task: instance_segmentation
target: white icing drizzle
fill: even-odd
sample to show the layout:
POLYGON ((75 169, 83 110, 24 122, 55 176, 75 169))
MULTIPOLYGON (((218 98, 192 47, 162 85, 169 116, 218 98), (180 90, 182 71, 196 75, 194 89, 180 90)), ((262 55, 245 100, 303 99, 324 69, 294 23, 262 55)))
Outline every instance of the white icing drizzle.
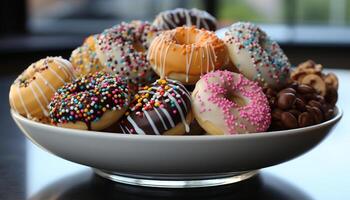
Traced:
POLYGON ((171 127, 175 127, 175 124, 172 118, 167 110, 163 108, 159 109, 164 113, 170 123, 171 127))
MULTIPOLYGON (((182 91, 181 92, 185 94, 185 95, 188 99, 189 100, 191 101, 191 97, 190 96, 182 86, 181 86, 178 88, 182 91)), ((173 84, 169 84, 169 86, 174 87, 175 87, 177 86, 173 84)), ((174 93, 178 94, 174 89, 173 92, 176 92, 174 93)), ((181 101, 184 101, 182 99, 181 97, 181 101)))
POLYGON ((192 60, 194 48, 195 47, 194 44, 191 44, 191 48, 189 58, 188 65, 189 65, 187 70, 187 62, 186 65, 186 83, 188 81, 189 71, 190 67, 192 63, 192 60))
POLYGON ((135 122, 130 116, 130 114, 127 118, 127 119, 131 124, 135 130, 138 134, 142 134, 145 135, 145 132, 139 127, 138 126, 135 122))
POLYGON ((212 71, 216 70, 215 69, 215 62, 217 57, 215 53, 215 51, 212 45, 210 44, 209 43, 210 51, 210 59, 212 67, 212 71), (214 56, 214 61, 213 59, 214 56))
POLYGON ((164 15, 162 15, 161 19, 166 23, 162 23, 164 24, 168 27, 165 28, 170 29, 172 28, 170 27, 169 27, 167 23, 168 23, 173 27, 177 27, 177 25, 171 20, 170 15, 166 14, 164 15))
POLYGON ((37 94, 34 90, 32 86, 32 84, 28 84, 30 85, 28 86, 33 94, 34 97, 38 103, 41 109, 45 116, 49 116, 49 112, 48 114, 47 110, 42 104, 37 94))
POLYGON ((53 74, 64 84, 66 83, 62 77, 55 71, 49 67, 48 70, 53 74))
MULTIPOLYGON (((180 98, 181 103, 183 104, 186 112, 188 112, 188 109, 186 104, 183 99, 184 98, 180 98)), ((180 95, 176 90, 172 90, 176 95, 180 95)))
POLYGON ((209 72, 209 63, 210 61, 209 60, 210 58, 208 50, 208 43, 206 43, 206 49, 205 47, 206 52, 206 56, 207 64, 206 68, 207 68, 206 72, 209 72))
POLYGON ((26 113, 27 117, 30 117, 30 114, 25 104, 23 99, 22 94, 19 87, 17 87, 17 91, 19 95, 20 103, 21 101, 22 106, 24 109, 26 113))
POLYGON ((180 21, 179 16, 175 14, 176 15, 173 15, 175 22, 175 23, 179 23, 180 21))
MULTIPOLYGON (((200 66, 201 75, 203 75, 203 68, 207 70, 204 70, 207 72, 215 70, 215 63, 217 59, 217 55, 216 55, 214 47, 208 41, 204 45, 197 49, 195 44, 190 44, 185 46, 185 58, 186 82, 190 81, 189 80, 189 73, 191 68, 193 64, 191 63, 197 63, 198 58, 200 61, 200 66), (194 58, 196 62, 192 62, 194 58), (207 60, 205 61, 202 60, 207 60), (205 65, 206 62, 206 67, 205 65)), ((166 62, 170 46, 167 40, 169 39, 173 39, 175 35, 175 30, 170 31, 172 32, 167 33, 164 37, 158 37, 153 41, 151 45, 150 50, 147 56, 148 59, 153 59, 154 66, 159 69, 161 79, 162 78, 166 78, 166 62)), ((189 32, 186 32, 185 40, 189 43, 189 32)), ((199 33, 196 38, 199 38, 205 33, 199 33)), ((189 31, 190 29, 184 30, 189 31)))
POLYGON ((187 10, 183 9, 183 13, 186 17, 186 25, 188 26, 192 26, 192 23, 190 14, 187 10))
POLYGON ((56 92, 56 90, 51 83, 47 80, 39 73, 37 73, 37 75, 41 80, 42 78, 42 82, 43 81, 45 85, 48 85, 50 89, 54 92, 56 92))
POLYGON ((154 122, 146 110, 143 111, 144 114, 151 126, 156 135, 160 135, 159 131, 154 122))
POLYGON ((196 27, 200 28, 198 27, 200 27, 201 19, 198 15, 195 15, 196 19, 196 27))
POLYGON ((186 21, 182 24, 189 27, 194 25, 198 28, 202 27, 201 24, 203 24, 204 28, 208 30, 209 30, 209 26, 208 21, 212 21, 213 24, 217 23, 216 22, 215 18, 208 13, 195 8, 189 10, 189 9, 178 8, 174 10, 169 10, 161 12, 156 18, 154 22, 154 25, 160 28, 165 29, 173 29, 173 28, 181 26, 180 21, 181 23, 180 18, 186 21), (194 19, 192 22, 192 18, 194 19))
POLYGON ((56 64, 57 64, 59 69, 64 73, 65 77, 69 77, 69 76, 66 70, 66 65, 63 63, 62 63, 56 59, 53 59, 56 64))
POLYGON ((125 128, 129 134, 132 134, 129 128, 127 127, 125 127, 125 128))
POLYGON ((123 133, 123 134, 127 134, 126 133, 124 129, 123 126, 119 125, 119 126, 121 129, 123 133))
POLYGON ((159 119, 160 119, 165 130, 168 130, 168 128, 163 118, 157 109, 158 108, 154 108, 154 110, 156 113, 159 119))
POLYGON ((73 66, 72 68, 71 63, 66 60, 65 60, 61 58, 57 58, 53 60, 57 62, 62 66, 63 66, 63 70, 64 68, 63 72, 65 73, 66 77, 71 77, 75 78, 75 76, 73 70, 73 66), (68 71, 68 75, 67 73, 68 71))
POLYGON ((205 29, 209 30, 209 26, 206 20, 202 19, 201 20, 204 25, 205 29))
POLYGON ((161 69, 161 73, 164 78, 165 72, 166 59, 168 52, 168 51, 170 47, 170 46, 169 44, 166 48, 164 58, 163 56, 163 61, 161 69))
POLYGON ((49 101, 48 97, 46 97, 42 89, 35 80, 33 83, 34 85, 40 93, 43 98, 44 99, 46 104, 48 105, 49 103, 48 99, 49 101))
POLYGON ((182 120, 182 124, 183 123, 185 127, 185 131, 188 132, 189 132, 189 126, 186 121, 186 119, 182 110, 180 106, 174 97, 172 97, 168 92, 168 95, 167 95, 169 99, 173 101, 179 112, 182 120))

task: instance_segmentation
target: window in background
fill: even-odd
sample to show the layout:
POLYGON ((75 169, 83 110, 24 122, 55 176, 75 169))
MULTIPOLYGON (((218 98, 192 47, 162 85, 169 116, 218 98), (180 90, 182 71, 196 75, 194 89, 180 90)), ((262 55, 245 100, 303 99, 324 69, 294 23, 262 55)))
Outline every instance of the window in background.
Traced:
POLYGON ((28 0, 28 21, 27 26, 30 33, 41 34, 88 34, 100 32, 104 29, 122 21, 129 21, 135 19, 147 20, 151 21, 158 13, 164 10, 177 8, 178 7, 191 8, 196 7, 202 9, 210 9, 217 17, 221 26, 226 26, 236 21, 250 21, 261 24, 273 38, 281 42, 318 43, 334 43, 341 44, 345 43, 350 44, 350 0, 73 0, 28 0))
POLYGON ((242 21, 252 21, 260 23, 275 24, 290 24, 311 25, 309 24, 318 25, 350 25, 350 0, 218 0, 218 18, 222 21, 231 23, 238 20, 242 21))
POLYGON ((217 16, 220 20, 222 24, 230 24, 235 21, 251 21, 259 23, 285 23, 285 2, 287 1, 281 0, 223 0, 218 0, 217 3, 218 3, 217 16))
POLYGON ((180 7, 189 8, 195 7, 199 8, 203 8, 203 1, 199 0, 133 0, 59 0, 28 0, 29 17, 27 26, 30 32, 35 33, 90 33, 99 32, 105 28, 109 27, 122 21, 128 21, 138 19, 151 21, 160 12, 164 10, 180 7))

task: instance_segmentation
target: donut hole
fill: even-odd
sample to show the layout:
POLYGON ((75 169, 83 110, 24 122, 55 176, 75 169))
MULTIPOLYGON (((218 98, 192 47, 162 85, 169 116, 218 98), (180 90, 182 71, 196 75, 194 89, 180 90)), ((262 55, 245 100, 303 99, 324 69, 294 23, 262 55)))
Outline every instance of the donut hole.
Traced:
POLYGON ((145 52, 145 48, 144 47, 140 41, 137 41, 133 43, 133 45, 134 49, 138 52, 145 52))
POLYGON ((267 47, 266 40, 267 42, 266 38, 266 34, 265 36, 264 34, 260 32, 258 39, 258 42, 259 46, 260 46, 264 49, 268 48, 267 47))
POLYGON ((184 32, 180 31, 176 32, 175 36, 173 37, 175 38, 173 38, 176 43, 176 44, 183 45, 188 45, 195 44, 196 42, 196 38, 193 36, 197 34, 190 34, 192 33, 191 31, 187 31, 185 30, 184 32))
POLYGON ((227 94, 226 94, 225 98, 232 102, 236 103, 239 107, 243 107, 247 105, 247 103, 245 99, 241 96, 239 94, 233 93, 229 93, 227 94))

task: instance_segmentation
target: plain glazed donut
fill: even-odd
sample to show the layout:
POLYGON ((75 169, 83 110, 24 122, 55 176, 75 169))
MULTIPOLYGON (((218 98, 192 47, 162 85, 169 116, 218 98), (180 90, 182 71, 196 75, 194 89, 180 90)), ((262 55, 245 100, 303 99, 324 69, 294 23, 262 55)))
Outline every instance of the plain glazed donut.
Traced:
POLYGON ((191 108, 191 98, 189 93, 181 83, 171 80, 161 79, 149 86, 146 86, 135 95, 135 99, 133 100, 129 109, 120 123, 120 128, 124 134, 137 134, 160 135, 181 135, 189 131, 189 125, 193 120, 191 108))
POLYGON ((227 71, 218 71, 220 70, 204 75, 197 83, 192 95, 192 106, 195 117, 202 128, 209 134, 217 135, 228 134, 234 134, 262 132, 268 129, 271 119, 268 101, 261 88, 257 83, 246 79, 243 75, 227 71))
POLYGON ((129 94, 127 84, 119 76, 110 74, 106 72, 98 72, 94 74, 89 74, 78 79, 71 83, 69 83, 58 89, 49 105, 50 116, 52 124, 62 127, 87 130, 101 130, 106 128, 117 121, 125 112, 129 104, 129 94))
POLYGON ((195 26, 200 29, 204 28, 204 29, 212 31, 215 31, 217 27, 217 22, 215 18, 207 12, 203 10, 200 10, 195 8, 191 9, 177 8, 178 9, 164 11, 158 14, 155 19, 153 23, 153 25, 157 27, 160 30, 168 30, 183 26, 189 26, 187 27, 195 26))
POLYGON ((104 66, 101 63, 96 53, 96 43, 97 35, 91 35, 85 39, 84 43, 73 51, 70 57, 70 61, 72 64, 76 77, 79 77, 84 76, 90 73, 94 73, 98 71, 104 70, 104 66))
POLYGON ((122 22, 122 23, 104 31, 104 32, 98 35, 96 52, 100 61, 107 69, 107 71, 118 74, 123 78, 126 78, 130 83, 143 85, 154 81, 155 76, 146 57, 151 40, 156 36, 157 30, 147 22, 134 21, 129 23, 122 22))
POLYGON ((230 60, 238 70, 241 73, 250 80, 258 81, 261 86, 273 88, 281 88, 288 83, 290 72, 290 64, 287 57, 277 43, 269 38, 259 27, 250 23, 239 22, 232 25, 225 34, 224 40, 227 46, 229 52, 230 60))
POLYGON ((197 29, 193 27, 179 27, 175 29, 163 32, 152 41, 148 54, 148 58, 155 72, 162 78, 166 78, 178 80, 184 84, 189 85, 195 84, 199 80, 200 76, 210 71, 213 71, 225 65, 228 61, 226 46, 213 32, 197 29))
POLYGON ((48 112, 48 105, 51 98, 57 89, 66 83, 71 81, 74 77, 72 66, 70 62, 60 57, 47 57, 32 64, 17 78, 11 86, 9 96, 10 105, 13 110, 26 117, 29 119, 40 121, 45 121, 49 115, 48 112))

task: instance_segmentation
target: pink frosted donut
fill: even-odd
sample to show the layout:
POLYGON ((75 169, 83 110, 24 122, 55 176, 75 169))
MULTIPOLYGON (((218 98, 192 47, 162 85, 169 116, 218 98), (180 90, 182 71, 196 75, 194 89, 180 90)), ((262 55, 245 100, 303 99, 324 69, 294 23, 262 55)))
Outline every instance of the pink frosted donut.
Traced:
POLYGON ((249 80, 240 74, 227 71, 214 71, 205 75, 198 81, 192 94, 192 104, 193 112, 199 124, 208 134, 217 135, 262 132, 268 129, 271 121, 270 109, 268 101, 261 88, 257 83, 249 80))

